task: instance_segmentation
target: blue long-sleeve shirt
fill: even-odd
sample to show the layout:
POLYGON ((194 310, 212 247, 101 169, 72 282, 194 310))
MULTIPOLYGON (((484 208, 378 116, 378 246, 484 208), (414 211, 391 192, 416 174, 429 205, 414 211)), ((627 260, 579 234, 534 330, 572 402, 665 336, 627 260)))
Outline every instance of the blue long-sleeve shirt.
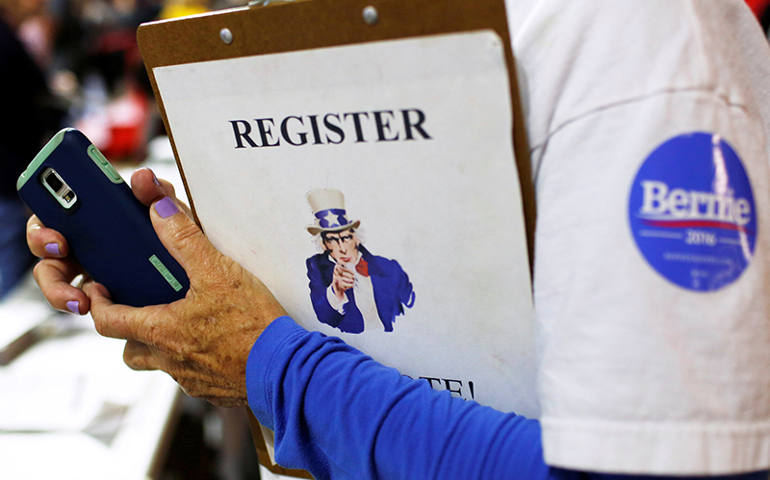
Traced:
MULTIPOLYGON (((249 406, 261 423, 275 431, 275 456, 280 465, 308 470, 318 479, 491 479, 551 479, 558 480, 611 479, 639 480, 649 477, 592 474, 549 467, 543 461, 539 422, 511 413, 505 413, 431 389, 426 382, 407 378, 394 369, 382 365, 336 338, 305 330, 287 316, 275 320, 255 342, 248 359, 246 377, 249 406)), ((743 475, 711 478, 751 480, 767 480, 767 471, 743 475)))

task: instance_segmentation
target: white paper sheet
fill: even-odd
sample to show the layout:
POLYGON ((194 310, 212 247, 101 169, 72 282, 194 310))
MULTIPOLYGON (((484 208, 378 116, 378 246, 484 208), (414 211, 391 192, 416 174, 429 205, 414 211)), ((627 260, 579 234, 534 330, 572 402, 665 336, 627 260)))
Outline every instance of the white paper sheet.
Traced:
POLYGON ((537 417, 530 280, 518 180, 513 151, 509 89, 501 39, 490 31, 399 40, 155 68, 154 72, 193 201, 206 234, 217 247, 259 276, 296 320, 306 327, 339 337, 410 376, 428 378, 435 388, 453 390, 454 394, 507 410, 537 417), (408 275, 416 295, 414 305, 396 317, 393 332, 368 328, 363 334, 345 333, 318 320, 309 296, 307 259, 320 252, 305 227, 315 220, 305 194, 316 188, 334 188, 344 193, 347 216, 362 221, 357 234, 372 254, 396 260, 408 275))

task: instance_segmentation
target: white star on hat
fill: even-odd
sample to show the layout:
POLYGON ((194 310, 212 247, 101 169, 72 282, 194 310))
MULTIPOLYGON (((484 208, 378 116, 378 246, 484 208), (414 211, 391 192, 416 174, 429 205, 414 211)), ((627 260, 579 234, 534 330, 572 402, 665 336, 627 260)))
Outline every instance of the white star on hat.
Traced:
POLYGON ((324 217, 325 220, 329 228, 334 227, 339 225, 339 220, 338 215, 335 214, 331 212, 327 212, 327 213, 324 217))

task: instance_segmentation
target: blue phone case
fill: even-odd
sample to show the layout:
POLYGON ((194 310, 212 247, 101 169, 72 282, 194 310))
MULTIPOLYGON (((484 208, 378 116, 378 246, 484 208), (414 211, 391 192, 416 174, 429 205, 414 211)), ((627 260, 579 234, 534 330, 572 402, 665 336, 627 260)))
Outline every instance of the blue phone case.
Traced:
POLYGON ((92 278, 106 286, 116 303, 139 306, 167 303, 184 297, 189 287, 189 281, 183 269, 167 251, 158 238, 151 224, 148 209, 137 200, 128 186, 97 148, 80 132, 74 129, 64 129, 56 134, 44 147, 18 179, 17 188, 20 197, 45 225, 62 233, 68 241, 71 252, 92 278), (41 178, 49 167, 54 169, 75 194, 77 199, 67 209, 46 189, 41 178))

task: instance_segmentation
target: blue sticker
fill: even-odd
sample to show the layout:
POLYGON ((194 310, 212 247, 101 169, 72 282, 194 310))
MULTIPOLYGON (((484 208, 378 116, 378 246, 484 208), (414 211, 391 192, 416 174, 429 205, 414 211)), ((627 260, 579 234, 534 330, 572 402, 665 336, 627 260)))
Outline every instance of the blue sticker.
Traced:
POLYGON ((730 145, 715 134, 698 132, 674 137, 661 144, 647 157, 637 173, 631 188, 628 209, 630 227, 637 246, 649 264, 666 279, 683 288, 704 292, 718 290, 735 281, 749 265, 755 248, 757 227, 755 203, 749 179, 739 157, 730 145))

